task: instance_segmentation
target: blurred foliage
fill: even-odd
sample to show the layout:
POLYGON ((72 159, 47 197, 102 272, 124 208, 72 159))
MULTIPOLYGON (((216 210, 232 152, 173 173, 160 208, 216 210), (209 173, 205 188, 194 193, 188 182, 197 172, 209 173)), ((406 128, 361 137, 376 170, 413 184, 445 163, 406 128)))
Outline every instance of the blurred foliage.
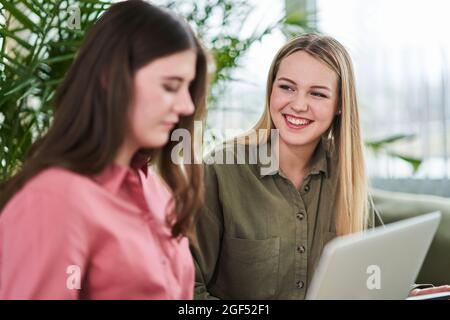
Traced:
POLYGON ((295 11, 290 13, 284 18, 281 26, 281 30, 288 39, 300 34, 304 33, 317 32, 316 28, 314 26, 315 21, 311 21, 311 17, 313 17, 315 13, 303 11, 295 11))
POLYGON ((84 30, 88 29, 110 3, 98 0, 83 1, 67 0, 54 1, 34 0, 0 0, 0 116, 0 180, 7 178, 17 169, 33 141, 47 130, 51 120, 52 114, 51 101, 55 93, 56 88, 74 59, 75 54, 84 36, 84 30), (78 6, 80 14, 75 27, 71 23, 74 17, 72 9, 78 6))
POLYGON ((366 141, 365 144, 368 149, 374 152, 375 156, 376 155, 383 153, 394 158, 398 158, 410 164, 413 170, 413 173, 416 173, 422 163, 421 159, 413 157, 390 150, 393 144, 400 142, 404 142, 413 140, 416 136, 413 134, 396 134, 382 139, 366 141))

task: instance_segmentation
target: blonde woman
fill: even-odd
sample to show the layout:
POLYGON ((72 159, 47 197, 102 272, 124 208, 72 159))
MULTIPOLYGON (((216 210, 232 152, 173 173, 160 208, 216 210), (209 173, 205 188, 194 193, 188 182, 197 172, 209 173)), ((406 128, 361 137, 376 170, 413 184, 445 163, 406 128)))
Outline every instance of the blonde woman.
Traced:
MULTIPOLYGON (((265 111, 253 130, 278 129, 279 168, 264 174, 261 162, 241 164, 210 164, 205 167, 206 207, 196 225, 196 237, 191 247, 196 266, 196 278, 195 295, 197 299, 217 298, 228 299, 304 299, 310 281, 324 245, 334 237, 364 230, 375 222, 369 199, 353 71, 351 60, 344 47, 334 38, 312 34, 307 34, 296 38, 287 43, 277 54, 269 71, 265 111)), ((244 138, 249 155, 254 154, 257 147, 271 143, 270 134, 254 145, 244 138)), ((226 154, 234 151, 224 150, 226 154)))

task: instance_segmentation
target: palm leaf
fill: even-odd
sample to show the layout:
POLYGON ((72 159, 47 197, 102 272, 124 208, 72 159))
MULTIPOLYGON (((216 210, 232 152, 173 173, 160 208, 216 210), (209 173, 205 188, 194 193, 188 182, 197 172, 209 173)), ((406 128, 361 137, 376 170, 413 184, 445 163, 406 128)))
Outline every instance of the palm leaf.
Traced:
POLYGON ((0 62, 3 67, 0 71, 0 109, 2 121, 0 128, 0 181, 6 179, 20 167, 27 151, 36 137, 45 132, 51 121, 53 112, 51 107, 53 98, 57 87, 74 58, 83 38, 86 29, 90 27, 101 13, 109 6, 110 2, 95 0, 59 0, 55 1, 37 0, 0 0, 0 9, 5 21, 0 28, 0 62), (66 28, 66 22, 68 15, 66 8, 76 5, 80 7, 81 30, 73 30, 66 28), (35 97, 35 105, 30 106, 30 94, 35 97))
POLYGON ((42 33, 42 30, 40 26, 28 18, 20 9, 21 5, 26 1, 21 1, 17 3, 7 0, 0 0, 0 2, 6 10, 8 12, 18 21, 25 27, 31 31, 34 32, 38 33, 42 33))
POLYGON ((415 174, 418 170, 423 161, 421 159, 409 156, 394 152, 388 151, 387 154, 393 157, 401 159, 411 165, 413 169, 413 171, 415 174))
POLYGON ((369 140, 365 142, 365 145, 369 148, 376 152, 385 147, 399 141, 411 140, 411 139, 415 138, 415 134, 397 134, 395 135, 389 136, 385 138, 378 140, 369 140))

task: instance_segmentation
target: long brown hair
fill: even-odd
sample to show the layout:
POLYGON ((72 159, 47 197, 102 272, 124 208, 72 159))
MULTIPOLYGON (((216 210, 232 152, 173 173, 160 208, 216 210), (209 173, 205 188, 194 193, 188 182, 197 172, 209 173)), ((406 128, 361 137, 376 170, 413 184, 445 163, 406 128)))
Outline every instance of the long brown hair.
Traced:
MULTIPOLYGON (((185 128, 193 135, 194 120, 203 119, 206 98, 207 74, 207 56, 201 45, 186 22, 163 9, 154 6, 140 0, 132 0, 114 4, 102 15, 89 32, 74 62, 58 90, 54 102, 55 111, 53 122, 47 133, 33 144, 20 171, 1 185, 0 210, 4 208, 9 200, 33 177, 46 168, 53 166, 58 166, 83 175, 91 176, 100 172, 113 161, 119 148, 122 144, 127 127, 127 112, 133 93, 133 77, 137 70, 155 59, 186 50, 194 50, 197 54, 195 78, 190 85, 189 91, 196 110, 193 115, 182 118, 174 129, 185 128)), ((202 205, 203 191, 201 165, 192 164, 181 167, 172 162, 170 156, 174 142, 170 142, 158 150, 141 149, 138 153, 145 156, 149 165, 154 164, 157 170, 172 191, 175 211, 169 215, 171 224, 173 237, 189 234, 194 216, 202 205)))
MULTIPOLYGON (((337 170, 338 179, 336 203, 336 228, 338 236, 361 231, 367 228, 369 218, 369 203, 371 199, 368 194, 368 184, 365 170, 364 149, 359 122, 358 104, 356 95, 355 82, 352 61, 345 47, 332 37, 316 34, 304 34, 290 40, 277 53, 272 63, 267 80, 266 95, 266 104, 264 112, 257 124, 251 129, 257 132, 261 129, 270 129, 274 128, 269 109, 269 103, 273 85, 275 79, 282 60, 295 52, 303 51, 330 67, 338 75, 338 109, 342 112, 334 120, 330 128, 324 135, 328 140, 331 148, 336 155, 337 163, 334 164, 337 170)), ((270 140, 270 135, 266 135, 266 140, 270 140)))

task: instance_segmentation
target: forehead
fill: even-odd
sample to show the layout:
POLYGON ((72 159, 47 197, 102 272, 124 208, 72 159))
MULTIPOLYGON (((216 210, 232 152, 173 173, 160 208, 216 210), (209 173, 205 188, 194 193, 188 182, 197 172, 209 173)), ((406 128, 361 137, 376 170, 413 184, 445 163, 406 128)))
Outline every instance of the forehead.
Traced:
POLYGON ((300 85, 321 85, 328 86, 331 88, 335 88, 337 84, 337 74, 323 62, 303 51, 297 51, 282 59, 276 78, 286 77, 294 81, 300 85))
POLYGON ((167 56, 156 59, 152 61, 138 70, 138 73, 151 77, 177 76, 189 79, 191 79, 195 76, 196 60, 196 53, 192 50, 187 50, 181 52, 172 54, 167 56))

